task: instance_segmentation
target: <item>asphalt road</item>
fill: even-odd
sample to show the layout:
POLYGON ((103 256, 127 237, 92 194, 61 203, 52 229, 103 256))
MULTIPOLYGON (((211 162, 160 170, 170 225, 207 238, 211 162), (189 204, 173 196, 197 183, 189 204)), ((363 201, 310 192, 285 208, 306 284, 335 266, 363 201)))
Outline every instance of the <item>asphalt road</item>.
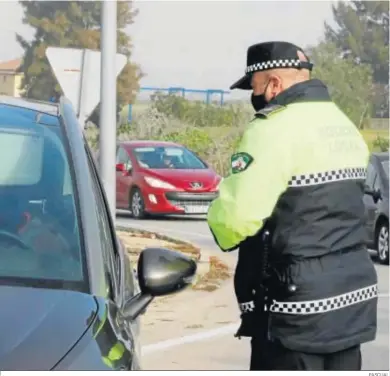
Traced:
MULTIPOLYGON (((194 243, 200 247, 216 253, 220 252, 216 246, 209 230, 204 216, 198 216, 184 217, 176 216, 150 219, 146 220, 133 220, 127 212, 121 211, 117 211, 117 226, 137 228, 152 231, 194 243)), ((366 370, 389 370, 389 267, 387 266, 376 264, 376 268, 378 275, 379 293, 380 295, 378 307, 378 331, 376 340, 363 346, 363 368, 366 370)), ((230 365, 228 369, 247 370, 247 359, 243 356, 235 356, 235 363, 230 365)), ((224 340, 223 339, 213 340, 213 346, 217 340, 221 344, 224 340)), ((226 364, 228 364, 221 361, 226 366, 220 369, 227 369, 226 364)), ((234 251, 231 257, 235 257, 234 251)))

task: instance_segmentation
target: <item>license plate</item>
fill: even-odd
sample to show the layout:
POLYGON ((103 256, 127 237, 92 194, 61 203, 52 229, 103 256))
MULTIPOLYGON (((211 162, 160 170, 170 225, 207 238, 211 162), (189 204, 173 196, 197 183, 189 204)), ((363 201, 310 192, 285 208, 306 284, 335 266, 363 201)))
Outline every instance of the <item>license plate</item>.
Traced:
POLYGON ((183 209, 185 209, 185 213, 190 214, 206 214, 208 210, 209 206, 207 205, 188 205, 183 209))

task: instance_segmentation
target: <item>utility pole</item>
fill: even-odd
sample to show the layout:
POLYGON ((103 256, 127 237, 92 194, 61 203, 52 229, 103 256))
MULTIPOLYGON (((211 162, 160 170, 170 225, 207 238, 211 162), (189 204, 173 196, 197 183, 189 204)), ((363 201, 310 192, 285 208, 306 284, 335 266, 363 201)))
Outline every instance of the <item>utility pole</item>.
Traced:
POLYGON ((99 158, 100 162, 100 175, 104 186, 113 222, 115 222, 116 210, 116 127, 116 76, 117 28, 117 0, 102 0, 102 9, 101 56, 101 68, 100 109, 100 129, 99 142, 100 154, 99 158))

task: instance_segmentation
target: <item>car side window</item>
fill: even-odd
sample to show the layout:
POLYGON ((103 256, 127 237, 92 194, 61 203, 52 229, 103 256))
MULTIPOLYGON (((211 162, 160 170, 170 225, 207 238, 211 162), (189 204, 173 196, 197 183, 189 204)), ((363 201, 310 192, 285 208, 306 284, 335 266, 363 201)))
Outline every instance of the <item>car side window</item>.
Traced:
POLYGON ((109 283, 111 298, 114 298, 115 294, 118 290, 119 282, 119 277, 117 274, 116 261, 118 257, 118 253, 111 224, 108 213, 108 206, 104 198, 101 185, 98 177, 97 172, 90 155, 87 150, 89 166, 89 171, 93 184, 94 194, 96 202, 95 208, 99 227, 99 235, 102 246, 104 263, 106 268, 106 274, 109 283))
POLYGON ((372 163, 369 163, 367 169, 367 173, 365 185, 369 187, 369 188, 373 188, 376 175, 376 171, 375 168, 372 163))
POLYGON ((117 158, 116 163, 121 163, 125 165, 126 169, 126 170, 130 170, 132 167, 131 159, 125 149, 121 147, 119 147, 117 153, 117 158))

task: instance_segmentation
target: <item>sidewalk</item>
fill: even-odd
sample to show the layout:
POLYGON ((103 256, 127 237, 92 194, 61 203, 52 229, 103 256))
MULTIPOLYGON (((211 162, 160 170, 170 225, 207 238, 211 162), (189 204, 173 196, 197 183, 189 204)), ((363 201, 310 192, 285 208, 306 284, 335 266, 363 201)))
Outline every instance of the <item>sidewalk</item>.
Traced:
MULTIPOLYGON (((141 341, 144 348, 142 366, 146 370, 198 370, 245 369, 246 363, 242 361, 249 358, 249 341, 234 339, 234 333, 238 329, 239 313, 233 289, 233 279, 231 278, 217 290, 213 292, 187 290, 176 295, 156 299, 141 320, 142 329, 141 334, 141 341), (171 339, 176 340, 176 343, 160 343, 171 339), (189 343, 179 343, 187 340, 189 343), (156 344, 159 348, 151 346, 156 344)), ((234 268, 235 259, 229 256, 222 255, 221 259, 234 268)))

